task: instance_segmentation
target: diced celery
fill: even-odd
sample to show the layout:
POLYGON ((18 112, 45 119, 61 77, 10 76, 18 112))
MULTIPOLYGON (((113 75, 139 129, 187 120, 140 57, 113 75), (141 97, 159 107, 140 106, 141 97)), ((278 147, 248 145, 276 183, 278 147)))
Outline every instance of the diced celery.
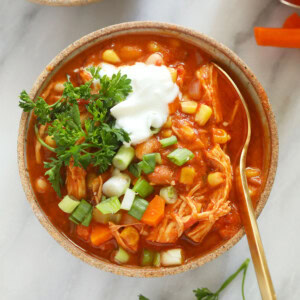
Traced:
POLYGON ((66 213, 72 213, 74 210, 80 203, 76 198, 72 196, 66 195, 59 203, 58 205, 60 209, 66 213))
POLYGON ((153 251, 147 249, 143 249, 142 262, 142 266, 151 266, 153 261, 154 255, 153 251))
POLYGON ((162 266, 161 265, 161 256, 159 252, 155 252, 154 255, 153 262, 153 266, 158 267, 162 266))
POLYGON ((130 257, 130 255, 121 247, 120 246, 114 258, 117 263, 119 263, 123 264, 128 262, 130 257))
POLYGON ((118 197, 114 196, 114 197, 109 198, 99 203, 96 207, 98 209, 104 214, 113 214, 119 211, 121 207, 120 201, 119 201, 118 197))

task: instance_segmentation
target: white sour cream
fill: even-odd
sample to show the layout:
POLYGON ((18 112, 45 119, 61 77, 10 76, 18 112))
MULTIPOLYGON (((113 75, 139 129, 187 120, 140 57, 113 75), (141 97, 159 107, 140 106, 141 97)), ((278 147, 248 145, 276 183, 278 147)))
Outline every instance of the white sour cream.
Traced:
POLYGON ((100 75, 106 75, 110 77, 115 73, 121 70, 121 74, 126 74, 130 78, 133 91, 127 96, 126 100, 118 104, 111 109, 111 113, 116 119, 116 125, 129 133, 131 140, 131 144, 136 145, 148 139, 152 134, 151 127, 160 128, 166 121, 169 113, 168 108, 168 104, 174 101, 179 94, 179 88, 172 80, 170 72, 166 66, 147 65, 143 63, 137 63, 131 66, 122 66, 117 68, 112 65, 103 63, 101 66, 100 75))

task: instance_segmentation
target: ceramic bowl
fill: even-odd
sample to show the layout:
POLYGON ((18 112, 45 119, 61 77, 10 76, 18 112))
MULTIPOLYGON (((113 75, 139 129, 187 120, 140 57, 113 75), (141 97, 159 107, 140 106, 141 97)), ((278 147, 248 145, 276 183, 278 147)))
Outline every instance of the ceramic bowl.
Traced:
MULTIPOLYGON (((135 33, 144 33, 173 36, 195 45, 207 53, 230 74, 244 94, 247 94, 255 106, 260 119, 263 125, 263 130, 265 145, 265 166, 263 173, 267 179, 261 195, 257 203, 256 212, 256 216, 258 217, 266 203, 269 196, 276 172, 278 155, 278 140, 276 123, 266 94, 263 88, 255 76, 248 67, 239 57, 226 47, 220 43, 209 37, 196 31, 179 26, 170 24, 155 22, 131 22, 116 25, 101 29, 83 37, 69 46, 54 58, 37 79, 31 91, 30 95, 33 99, 39 96, 42 91, 54 75, 65 63, 84 50, 104 40, 121 35, 135 33)), ((27 198, 31 205, 34 212, 41 223, 47 230, 64 248, 75 256, 95 267, 121 275, 140 277, 155 277, 174 274, 186 271, 200 266, 216 258, 228 250, 239 241, 244 234, 244 230, 240 229, 234 236, 218 248, 208 254, 192 260, 183 265, 174 267, 162 268, 146 268, 119 266, 100 259, 87 253, 58 231, 52 224, 40 207, 32 189, 26 165, 26 137, 30 115, 23 112, 20 123, 18 142, 18 154, 19 168, 21 179, 27 198)))

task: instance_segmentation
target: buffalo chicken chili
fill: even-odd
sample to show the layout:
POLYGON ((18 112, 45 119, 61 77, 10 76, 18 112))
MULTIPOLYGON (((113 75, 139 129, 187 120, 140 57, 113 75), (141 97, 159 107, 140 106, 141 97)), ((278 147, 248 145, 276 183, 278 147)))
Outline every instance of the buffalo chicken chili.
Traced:
MULTIPOLYGON (((241 227, 234 173, 247 132, 246 118, 239 98, 232 86, 211 64, 210 57, 194 46, 175 38, 150 35, 126 35, 107 40, 82 52, 61 68, 36 100, 32 101, 24 90, 21 94, 20 106, 26 112, 32 112, 27 139, 27 154, 28 168, 33 189, 40 205, 55 226, 79 246, 95 256, 116 264, 159 267, 180 265, 213 250, 232 237, 241 227)), ((246 174, 254 206, 265 182, 261 172, 263 168, 263 140, 262 127, 249 102, 253 134, 248 154, 246 174)))

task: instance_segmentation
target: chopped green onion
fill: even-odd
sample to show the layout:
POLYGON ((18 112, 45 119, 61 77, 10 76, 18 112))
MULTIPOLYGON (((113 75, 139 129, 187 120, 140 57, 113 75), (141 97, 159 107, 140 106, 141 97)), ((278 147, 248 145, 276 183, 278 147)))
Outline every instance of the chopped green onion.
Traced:
POLYGON ((130 177, 127 174, 119 173, 118 174, 113 176, 106 181, 103 185, 102 189, 104 194, 109 197, 113 197, 114 196, 119 197, 124 194, 126 190, 130 185, 130 181, 131 181, 130 177))
POLYGON ((113 165, 117 168, 122 171, 126 169, 128 169, 127 168, 133 159, 135 154, 135 151, 133 147, 122 145, 124 146, 121 146, 117 153, 114 157, 112 161, 113 165))
POLYGON ((82 223, 85 217, 89 214, 92 209, 92 205, 86 201, 87 200, 82 199, 77 207, 73 212, 69 218, 72 221, 76 220, 78 224, 79 223, 82 223))
POLYGON ((158 164, 162 164, 162 160, 161 155, 160 153, 155 153, 155 157, 157 165, 158 164))
POLYGON ((109 198, 99 203, 96 207, 98 209, 104 214, 113 214, 119 211, 121 207, 120 201, 119 201, 118 197, 114 196, 114 197, 109 198))
POLYGON ((120 246, 114 258, 117 263, 127 263, 130 257, 129 254, 122 248, 120 246))
POLYGON ((136 196, 131 208, 128 213, 130 215, 135 218, 139 220, 141 220, 143 215, 147 208, 149 203, 145 200, 137 196, 136 196))
POLYGON ((89 226, 92 219, 92 209, 86 216, 81 224, 84 226, 88 227, 89 226))
POLYGON ((189 150, 185 148, 178 148, 170 153, 167 157, 168 157, 170 161, 179 166, 181 166, 194 157, 194 154, 189 150))
POLYGON ((175 144, 177 143, 177 137, 173 135, 173 136, 163 139, 159 140, 159 141, 164 148, 175 144))
POLYGON ((143 155, 143 161, 147 163, 148 163, 148 165, 154 169, 156 165, 156 153, 149 153, 151 154, 147 154, 143 155))
POLYGON ((172 186, 167 186, 169 187, 164 187, 160 189, 160 196, 165 199, 166 203, 169 204, 174 204, 176 202, 177 198, 177 193, 176 189, 172 186))
POLYGON ((137 177, 137 178, 141 176, 141 172, 142 170, 140 165, 136 163, 132 163, 134 164, 130 164, 129 169, 128 169, 130 172, 131 173, 136 177, 137 177))
POLYGON ((112 214, 103 214, 100 210, 95 207, 93 209, 93 220, 97 222, 103 224, 107 224, 110 220, 110 216, 111 218, 112 214))
POLYGON ((151 127, 150 129, 152 133, 153 134, 157 134, 161 129, 162 128, 157 128, 151 127))
POLYGON ((76 224, 77 224, 81 223, 79 222, 74 218, 73 218, 71 214, 69 217, 69 220, 76 224))
POLYGON ((161 256, 159 252, 155 252, 154 255, 153 262, 153 266, 158 267, 162 266, 161 265, 161 256))
POLYGON ((142 264, 142 266, 148 266, 152 265, 153 260, 154 256, 154 255, 153 251, 147 249, 143 249, 142 264))
POLYGON ((134 191, 140 195, 140 196, 144 198, 148 196, 152 193, 154 189, 146 180, 141 177, 140 177, 135 184, 133 188, 133 192, 134 191))
POLYGON ((122 209, 129 211, 132 205, 135 198, 135 194, 136 195, 134 191, 128 188, 125 193, 124 197, 122 201, 121 208, 122 209))
POLYGON ((58 205, 60 209, 66 213, 72 213, 74 210, 80 203, 76 198, 72 196, 66 195, 59 203, 58 205))
POLYGON ((146 161, 142 160, 144 161, 140 161, 138 164, 138 165, 142 171, 146 174, 149 174, 153 172, 154 171, 154 167, 150 165, 146 161))

